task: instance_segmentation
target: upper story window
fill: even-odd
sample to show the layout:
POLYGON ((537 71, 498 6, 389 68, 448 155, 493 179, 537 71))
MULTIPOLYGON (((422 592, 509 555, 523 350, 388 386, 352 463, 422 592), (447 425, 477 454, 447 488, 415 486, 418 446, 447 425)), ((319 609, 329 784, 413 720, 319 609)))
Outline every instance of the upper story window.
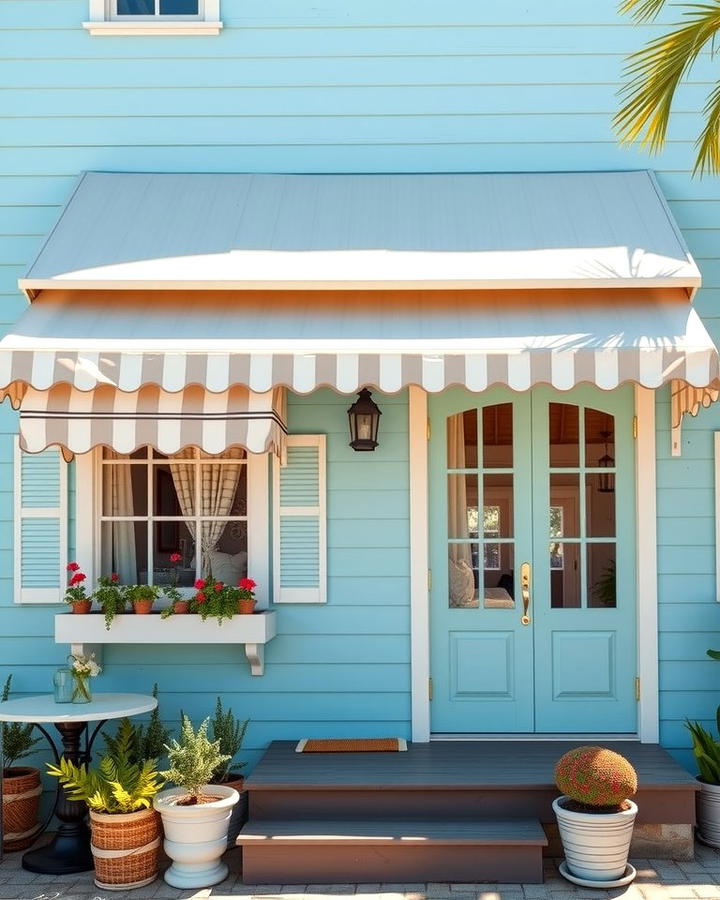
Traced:
POLYGON ((118 36, 169 35, 218 35, 223 26, 220 17, 220 0, 89 0, 89 20, 82 26, 93 35, 118 36))

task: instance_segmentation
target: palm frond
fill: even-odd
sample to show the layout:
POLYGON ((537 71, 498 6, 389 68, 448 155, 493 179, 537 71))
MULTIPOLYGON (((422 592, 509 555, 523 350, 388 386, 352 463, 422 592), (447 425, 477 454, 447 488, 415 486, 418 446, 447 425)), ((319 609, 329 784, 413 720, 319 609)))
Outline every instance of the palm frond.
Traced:
POLYGON ((718 83, 709 96, 703 111, 705 125, 696 143, 697 151, 697 156, 694 168, 694 173, 716 172, 720 171, 720 83, 718 83))
POLYGON ((656 18, 666 4, 666 0, 622 0, 619 7, 620 14, 630 14, 637 22, 651 21, 656 18))
MULTIPOLYGON (((614 125, 622 144, 638 141, 653 153, 660 151, 665 143, 672 105, 678 86, 692 67, 701 51, 720 33, 720 2, 690 4, 684 14, 685 21, 666 34, 652 41, 644 48, 629 57, 625 73, 629 81, 621 91, 623 105, 614 118, 614 125)), ((699 138, 696 171, 719 171, 715 167, 720 160, 712 151, 714 129, 711 125, 699 138)), ((716 109, 714 91, 706 107, 706 116, 716 109)))

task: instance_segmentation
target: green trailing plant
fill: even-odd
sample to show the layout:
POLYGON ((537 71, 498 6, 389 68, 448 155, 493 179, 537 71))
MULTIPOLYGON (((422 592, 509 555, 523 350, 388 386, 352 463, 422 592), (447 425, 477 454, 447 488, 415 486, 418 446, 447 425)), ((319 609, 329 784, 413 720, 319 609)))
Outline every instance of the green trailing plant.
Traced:
POLYGON ((204 622, 208 618, 217 618, 220 626, 225 618, 229 620, 238 613, 238 588, 231 587, 209 577, 202 579, 198 579, 195 583, 196 592, 191 599, 190 604, 191 611, 200 615, 204 622))
POLYGON ((219 783, 227 780, 231 766, 237 770, 244 767, 245 763, 234 763, 234 759, 240 750, 249 724, 249 718, 243 721, 236 719, 231 709, 224 710, 221 699, 218 695, 215 712, 210 724, 213 741, 218 743, 220 752, 228 758, 214 770, 211 781, 219 783))
POLYGON ((141 602, 154 601, 159 596, 159 588, 155 585, 143 585, 134 585, 128 586, 125 590, 125 596, 128 603, 132 605, 141 602))
POLYGON ((601 812, 620 811, 625 800, 633 796, 637 791, 637 775, 633 767, 624 757, 606 748, 594 746, 583 746, 569 751, 560 758, 555 769, 555 781, 559 790, 585 809, 601 812))
MULTIPOLYGON (((0 724, 0 735, 2 739, 4 765, 6 770, 10 770, 17 762, 31 755, 36 745, 41 741, 41 737, 33 737, 34 726, 30 724, 15 722, 0 724)), ((13 675, 9 675, 4 684, 0 702, 6 702, 9 698, 13 675)))
POLYGON ((110 629, 112 622, 116 616, 125 612, 127 607, 126 587, 119 584, 119 577, 117 573, 112 573, 111 575, 99 577, 97 586, 93 596, 103 611, 106 629, 110 629))
MULTIPOLYGON (((136 727, 139 757, 144 760, 159 759, 164 756, 165 746, 171 738, 171 732, 163 723, 160 714, 159 703, 152 712, 147 726, 137 725, 136 727)), ((156 700, 158 696, 158 686, 156 682, 153 687, 152 695, 156 700)))
MULTIPOLYGON (((714 738, 710 732, 697 722, 686 721, 686 727, 690 730, 692 741, 692 749, 698 768, 700 780, 711 785, 720 785, 720 744, 714 738)), ((718 727, 720 728, 720 721, 718 727)))
POLYGON ((134 757, 137 740, 135 729, 129 719, 122 719, 115 738, 111 741, 97 768, 89 769, 84 763, 79 766, 62 757, 58 766, 47 764, 48 773, 58 778, 65 789, 70 800, 85 801, 89 808, 97 812, 116 814, 129 813, 150 808, 153 798, 163 785, 162 775, 157 771, 156 759, 139 761, 134 757))
POLYGON ((230 758, 220 752, 220 740, 211 741, 207 735, 209 718, 204 720, 196 732, 189 717, 183 713, 179 740, 173 739, 171 743, 165 747, 170 765, 169 769, 160 774, 188 792, 188 805, 197 803, 203 786, 210 782, 214 772, 220 768, 230 758))

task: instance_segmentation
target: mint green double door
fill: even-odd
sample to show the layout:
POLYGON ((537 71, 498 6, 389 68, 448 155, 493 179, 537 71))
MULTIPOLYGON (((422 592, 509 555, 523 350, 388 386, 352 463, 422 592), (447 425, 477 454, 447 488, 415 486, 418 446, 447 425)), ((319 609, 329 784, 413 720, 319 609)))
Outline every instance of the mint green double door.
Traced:
POLYGON ((430 398, 430 508, 432 732, 461 734, 514 733, 636 733, 635 486, 633 440, 633 393, 630 387, 608 393, 586 386, 562 393, 543 387, 521 394, 500 387, 477 395, 457 388, 430 398))

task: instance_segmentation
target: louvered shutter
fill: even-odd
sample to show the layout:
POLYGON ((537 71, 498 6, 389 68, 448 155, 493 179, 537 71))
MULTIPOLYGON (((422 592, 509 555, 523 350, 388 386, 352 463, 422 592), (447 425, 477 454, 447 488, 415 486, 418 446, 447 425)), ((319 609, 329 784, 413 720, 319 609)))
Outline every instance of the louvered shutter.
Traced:
POLYGON ((67 563, 67 466, 59 450, 54 447, 33 455, 22 451, 16 438, 14 458, 14 598, 16 603, 55 603, 61 601, 65 587, 65 567, 67 563))
POLYGON ((326 603, 326 492, 325 481, 326 441, 324 435, 289 435, 287 439, 287 462, 281 466, 276 459, 274 490, 274 599, 276 603, 326 603))

